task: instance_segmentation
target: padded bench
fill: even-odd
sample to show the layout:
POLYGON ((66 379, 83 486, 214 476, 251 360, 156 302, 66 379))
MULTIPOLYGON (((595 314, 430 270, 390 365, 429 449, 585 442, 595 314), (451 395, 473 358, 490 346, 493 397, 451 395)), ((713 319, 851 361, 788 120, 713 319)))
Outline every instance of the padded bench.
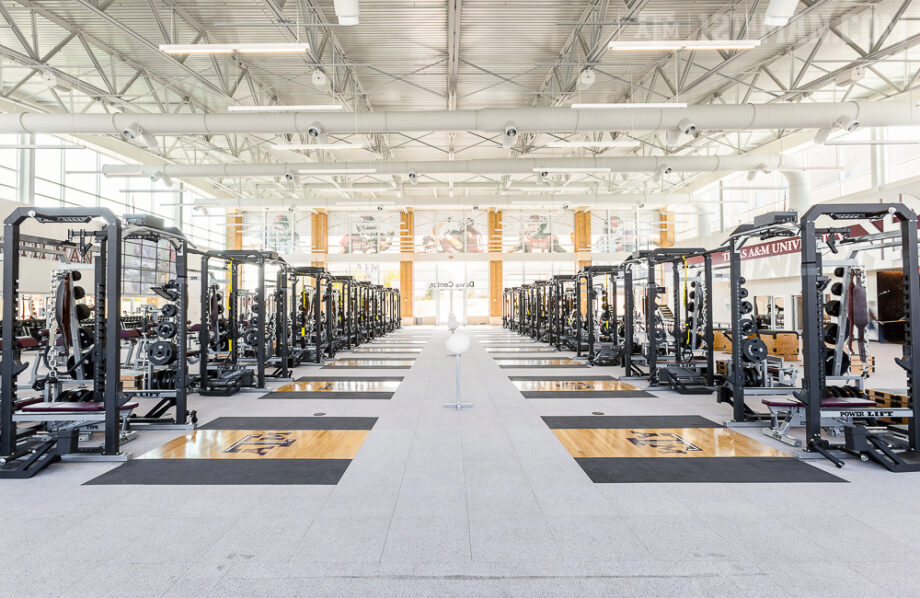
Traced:
MULTIPOLYGON (((840 435, 840 428, 858 418, 891 417, 896 409, 880 408, 875 401, 867 398, 849 397, 825 397, 821 403, 821 427, 828 428, 831 435, 840 435)), ((805 404, 793 397, 769 397, 761 400, 769 410, 771 418, 771 426, 762 430, 765 435, 795 447, 801 446, 801 441, 788 435, 789 428, 805 426, 805 404)))
MULTIPOLYGON (((35 402, 24 406, 13 415, 14 421, 76 421, 97 422, 105 420, 105 407, 103 401, 67 402, 35 402)), ((127 416, 139 406, 139 402, 127 402, 119 408, 121 417, 127 416)))

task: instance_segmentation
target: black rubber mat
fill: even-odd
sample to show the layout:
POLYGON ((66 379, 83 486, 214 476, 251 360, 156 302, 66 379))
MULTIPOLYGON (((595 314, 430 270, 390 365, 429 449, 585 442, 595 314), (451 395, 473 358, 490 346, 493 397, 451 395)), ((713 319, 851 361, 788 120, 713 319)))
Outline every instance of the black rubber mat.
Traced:
POLYGON ((355 370, 406 370, 410 369, 411 366, 357 366, 335 365, 327 365, 320 368, 321 369, 355 370))
POLYGON ((322 400, 390 400, 395 393, 391 392, 321 392, 299 391, 279 391, 260 396, 259 399, 279 399, 288 400, 299 399, 322 400))
POLYGON ((84 484, 90 485, 336 485, 351 463, 350 459, 249 459, 233 460, 207 459, 134 459, 84 484))
POLYGON ((296 380, 297 382, 318 381, 349 381, 353 380, 368 381, 401 381, 405 378, 401 376, 370 376, 366 377, 344 376, 338 376, 331 375, 327 376, 307 376, 301 377, 296 380))
POLYGON ((559 376, 539 375, 541 376, 509 376, 509 380, 516 381, 580 381, 584 380, 589 381, 606 380, 615 381, 619 378, 607 375, 585 375, 559 376))
POLYGON ((199 427, 199 429, 229 430, 372 430, 377 420, 375 417, 220 417, 199 427))
POLYGON ((525 391, 521 393, 526 399, 584 399, 595 398, 599 399, 604 398, 642 398, 655 397, 652 394, 641 390, 604 390, 600 391, 525 391))
POLYGON ((593 482, 598 483, 791 483, 846 482, 844 480, 792 457, 695 457, 691 458, 575 458, 578 463, 593 482))
POLYGON ((667 415, 657 416, 546 416, 542 418, 550 429, 630 429, 634 428, 643 429, 666 428, 716 428, 722 426, 698 415, 680 416, 673 416, 667 415))

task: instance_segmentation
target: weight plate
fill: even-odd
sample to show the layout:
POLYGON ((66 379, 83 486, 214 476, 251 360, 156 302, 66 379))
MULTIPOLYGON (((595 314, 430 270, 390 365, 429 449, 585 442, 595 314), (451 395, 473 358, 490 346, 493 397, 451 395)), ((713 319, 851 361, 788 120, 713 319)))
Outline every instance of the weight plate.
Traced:
POLYGON ((829 344, 836 344, 839 330, 839 327, 837 323, 832 323, 825 326, 824 331, 824 341, 829 344))
POLYGON ((82 278, 82 273, 78 271, 74 270, 75 271, 71 271, 71 277, 73 281, 80 281, 82 278))
POLYGON ((696 298, 696 292, 694 291, 690 291, 688 294, 689 299, 693 300, 694 299, 696 298))
POLYGON ((739 289, 739 297, 740 299, 744 299, 748 297, 749 293, 748 289, 742 287, 742 288, 739 289))
POLYGON ((751 313, 753 310, 753 306, 751 302, 746 300, 740 302, 739 308, 739 312, 744 315, 751 313))
POLYGON ((92 311, 90 307, 84 304, 76 304, 76 313, 77 319, 81 321, 87 319, 91 317, 92 311))
POLYGON ((835 317, 840 315, 841 311, 841 302, 838 300, 832 300, 825 303, 824 309, 827 314, 835 317))
POLYGON ((745 318, 740 321, 740 329, 742 334, 746 336, 754 333, 756 328, 752 319, 745 318))
POLYGON ((666 331, 661 328, 656 328, 655 333, 655 339, 657 343, 664 343, 667 338, 666 331))
POLYGON ((175 317, 178 313, 178 308, 175 304, 169 303, 162 306, 160 311, 161 311, 162 316, 169 318, 175 317))
POLYGON ((175 322, 169 321, 163 321, 158 323, 156 331, 158 336, 164 339, 170 339, 174 337, 177 333, 177 326, 175 322))
POLYGON ((250 330, 245 333, 243 337, 244 342, 249 345, 253 346, 258 344, 258 335, 256 331, 250 330))
POLYGON ((148 358, 153 365, 161 366, 170 364, 176 360, 178 353, 176 345, 171 342, 161 340, 151 344, 148 350, 148 358))
POLYGON ((86 294, 85 289, 81 286, 75 285, 73 288, 73 296, 75 300, 79 300, 84 298, 86 294))
POLYGON ((836 282, 831 285, 831 294, 838 296, 842 295, 843 289, 843 282, 836 282))
POLYGON ((739 284, 742 285, 746 284, 746 279, 742 276, 743 277, 739 277, 739 284))
MULTIPOLYGON (((831 350, 828 350, 825 355, 825 375, 834 375, 833 370, 834 356, 835 352, 831 350)), ((850 357, 845 351, 841 356, 841 373, 842 375, 847 373, 851 362, 850 357)))
POLYGON ((760 338, 747 338, 742 341, 741 350, 744 360, 753 363, 759 363, 766 359, 768 352, 766 345, 760 338))
POLYGON ((836 267, 834 271, 834 276, 841 278, 844 276, 845 271, 844 267, 836 267))

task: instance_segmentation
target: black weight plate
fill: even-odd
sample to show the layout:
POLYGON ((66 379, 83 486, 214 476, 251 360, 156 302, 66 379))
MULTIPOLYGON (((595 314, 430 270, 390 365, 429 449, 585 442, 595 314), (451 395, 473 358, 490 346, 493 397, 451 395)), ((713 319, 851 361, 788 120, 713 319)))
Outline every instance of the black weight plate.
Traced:
POLYGON ((834 276, 841 278, 844 276, 845 271, 844 267, 836 267, 834 271, 834 276))
POLYGON ((739 312, 744 315, 751 313, 753 310, 753 306, 751 302, 746 300, 740 302, 739 308, 739 312))
POLYGON ((838 317, 841 313, 841 302, 838 300, 832 300, 825 303, 824 309, 827 314, 831 316, 838 317))
POLYGON ((842 295, 843 289, 843 282, 836 282, 831 285, 831 294, 838 296, 842 295))
POLYGON ((76 313, 77 319, 81 321, 87 319, 91 317, 92 311, 90 307, 84 304, 76 304, 76 313))
POLYGON ((696 307, 695 303, 691 303, 693 302, 687 304, 687 311, 693 313, 691 312, 695 312, 696 308, 696 307))
POLYGON ((759 363, 766 359, 768 352, 766 345, 760 338, 747 338, 742 341, 741 350, 743 358, 747 361, 753 363, 759 363))
POLYGON ((749 295, 749 290, 743 287, 739 289, 739 297, 740 299, 744 299, 748 297, 749 295))
POLYGON ((658 327, 655 331, 655 339, 657 343, 661 343, 665 342, 667 338, 666 331, 658 327))
POLYGON ((839 327, 837 323, 832 323, 825 326, 824 331, 824 339, 826 343, 830 344, 834 344, 837 342, 837 338, 839 327))
POLYGON ((694 291, 689 291, 688 295, 689 299, 693 300, 696 296, 696 292, 694 291))
POLYGON ((739 284, 742 285, 746 284, 746 279, 742 276, 743 277, 739 277, 739 284))
POLYGON ((162 316, 169 318, 175 317, 178 313, 178 308, 175 304, 169 303, 162 306, 160 311, 161 311, 162 316))
POLYGON ((171 364, 176 360, 178 353, 177 348, 175 344, 167 341, 158 341, 150 345, 148 352, 148 358, 152 364, 159 366, 171 364))
POLYGON ((75 285, 73 288, 73 296, 75 300, 79 300, 84 298, 86 294, 85 289, 81 286, 75 285))
POLYGON ((71 271, 71 277, 74 282, 80 281, 82 278, 82 273, 78 271, 74 270, 75 271, 71 271))
POLYGON ((753 320, 746 318, 740 321, 740 325, 741 333, 746 336, 755 333, 755 325, 753 320))
POLYGON ((245 333, 243 337, 244 342, 249 345, 253 346, 258 344, 258 335, 256 331, 250 330, 245 333))
POLYGON ((170 339, 174 337, 177 333, 178 328, 175 322, 169 321, 163 321, 158 324, 156 329, 157 335, 161 338, 166 339, 170 339))

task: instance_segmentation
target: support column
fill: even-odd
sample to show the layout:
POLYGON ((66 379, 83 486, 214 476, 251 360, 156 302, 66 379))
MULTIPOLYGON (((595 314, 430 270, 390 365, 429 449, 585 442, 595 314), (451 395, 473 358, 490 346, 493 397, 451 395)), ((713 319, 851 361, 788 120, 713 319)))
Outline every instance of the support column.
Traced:
POLYGON ((489 264, 490 280, 490 325, 501 325, 503 292, 503 262, 500 257, 502 253, 502 212, 498 210, 490 210, 488 217, 488 249, 490 260, 489 264))
POLYGON ((413 321, 414 287, 414 211, 408 210, 400 213, 400 295, 402 320, 404 325, 411 325, 413 321))
POLYGON ((574 244, 577 257, 577 262, 576 269, 579 270, 585 266, 591 266, 591 212, 587 210, 575 212, 574 244))
POLYGON ((328 213, 324 211, 315 211, 312 216, 312 265, 322 267, 326 265, 325 259, 328 252, 328 213))
POLYGON ((662 209, 659 211, 660 231, 660 246, 663 248, 674 247, 676 240, 676 229, 674 213, 666 209, 662 209))

